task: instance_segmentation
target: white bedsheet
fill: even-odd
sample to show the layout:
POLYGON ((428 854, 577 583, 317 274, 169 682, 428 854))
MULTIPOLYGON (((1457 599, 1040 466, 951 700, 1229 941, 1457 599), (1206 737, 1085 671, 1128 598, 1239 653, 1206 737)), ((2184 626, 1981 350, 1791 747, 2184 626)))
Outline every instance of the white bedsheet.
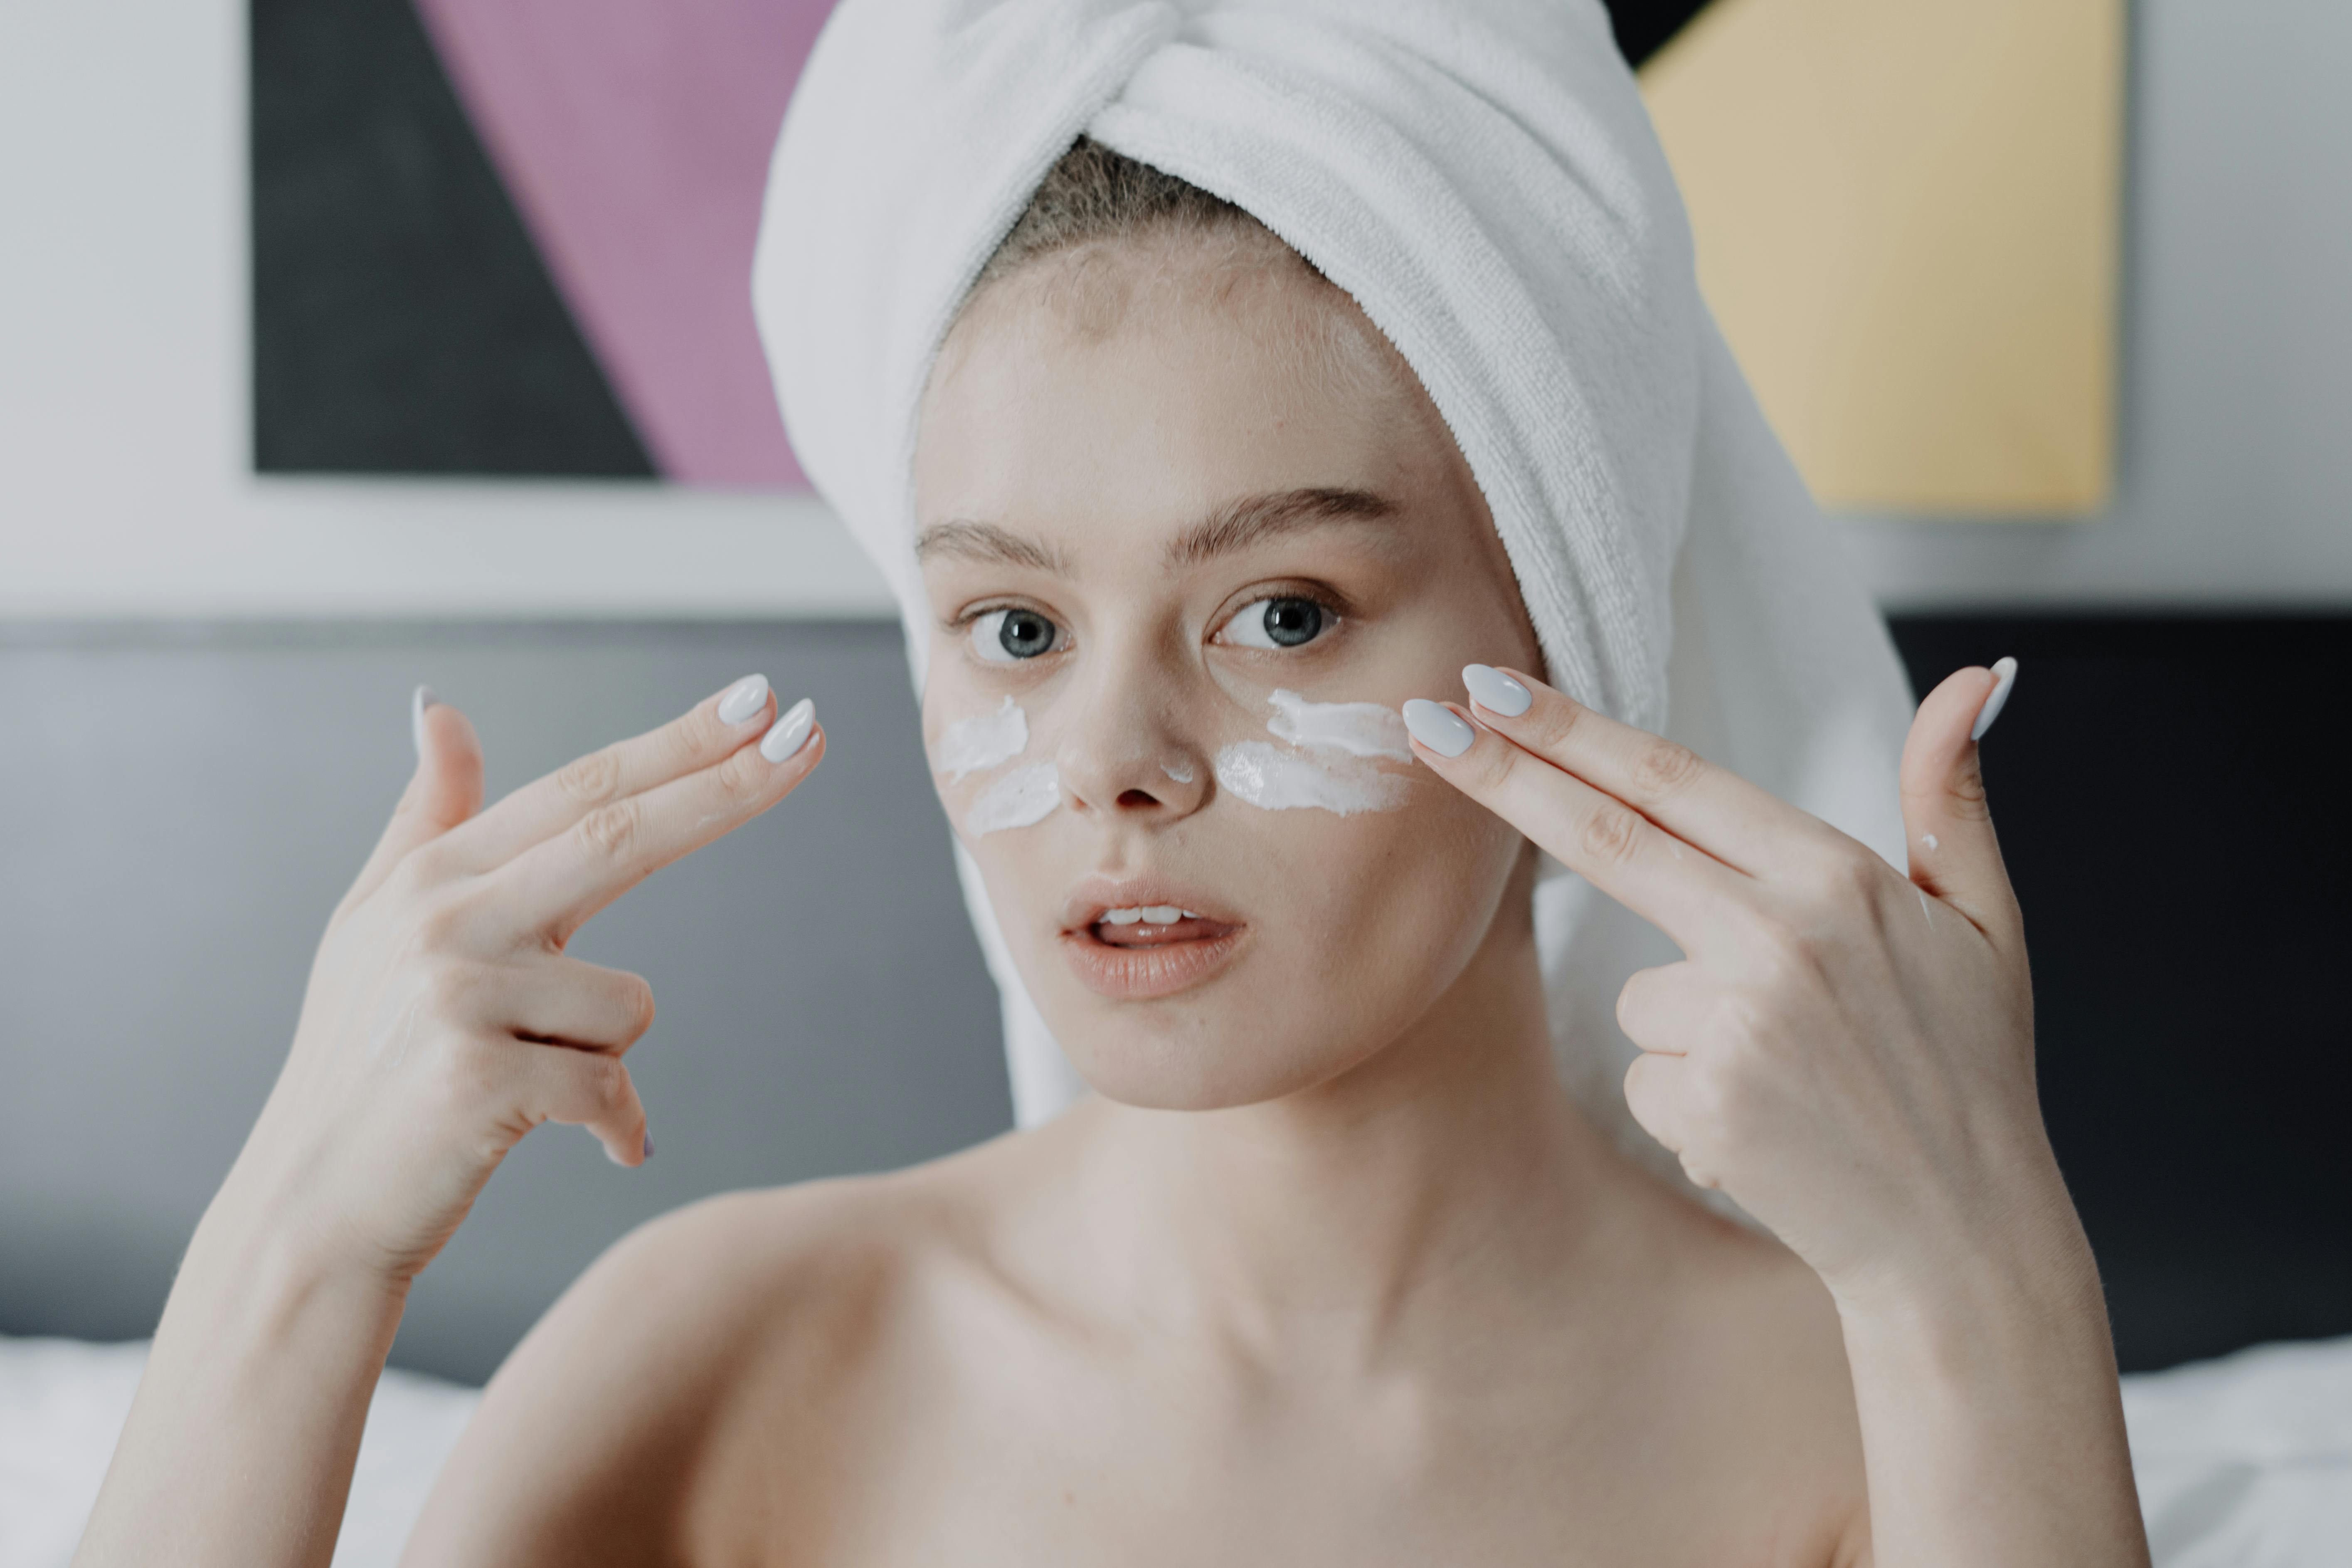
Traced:
MULTIPOLYGON (((2352 1568, 2352 1339, 2259 1347, 2221 1360, 2124 1380, 2126 1414, 2157 1568, 2352 1568)), ((145 1361, 144 1342, 107 1345, 0 1337, 0 1568, 66 1568, 145 1361)), ((392 1568, 435 1475, 475 1406, 475 1390, 394 1371, 380 1383, 364 1438, 335 1568, 392 1568)))
MULTIPOLYGON (((0 1568, 67 1568, 134 1394, 149 1347, 142 1342, 102 1345, 67 1340, 0 1338, 0 1568)), ((393 1568, 435 1476, 477 1405, 478 1391, 395 1370, 384 1374, 372 1405, 334 1568, 393 1568)))
POLYGON ((2215 1361, 2124 1379, 2126 1412, 2155 1563, 2165 1568, 2352 1568, 2352 1337, 2328 1341, 2260 1346, 2215 1361))

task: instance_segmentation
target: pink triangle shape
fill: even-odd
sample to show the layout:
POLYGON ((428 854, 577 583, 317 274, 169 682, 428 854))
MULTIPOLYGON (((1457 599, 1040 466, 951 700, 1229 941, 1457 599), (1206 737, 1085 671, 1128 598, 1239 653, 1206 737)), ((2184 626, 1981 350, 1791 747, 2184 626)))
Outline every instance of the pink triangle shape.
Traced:
POLYGON ((662 472, 688 483, 734 488, 805 487, 783 434, 751 309, 750 273, 768 165, 785 105, 832 0, 416 0, 454 84, 592 348, 662 472))

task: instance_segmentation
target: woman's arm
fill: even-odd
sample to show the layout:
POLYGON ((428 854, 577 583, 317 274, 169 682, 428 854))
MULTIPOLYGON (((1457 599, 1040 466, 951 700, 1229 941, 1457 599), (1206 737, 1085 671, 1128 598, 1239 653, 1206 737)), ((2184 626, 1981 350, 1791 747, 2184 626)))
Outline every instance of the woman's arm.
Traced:
POLYGON ((288 1228, 267 1222, 268 1205, 247 1202, 233 1175, 201 1222, 173 1288, 134 1403, 74 1563, 79 1567, 155 1563, 168 1542, 171 1561, 193 1563, 325 1564, 331 1559, 370 1403, 404 1306, 405 1284, 329 1267, 288 1228))
POLYGON ((1868 1475, 1874 1561, 1880 1565, 2035 1563, 2137 1565, 2147 1563, 2103 1296, 2095 1267, 2069 1210, 2072 1245, 2053 1237, 2049 1256, 1980 1259, 1939 1283, 1839 1304, 1868 1475))
POLYGON ((1407 711, 1422 760, 1678 942, 1685 961, 1635 975, 1619 1000, 1619 1020, 1643 1051, 1625 1080, 1630 1109, 1702 1185, 1722 1187, 1817 1271, 1838 1303, 1854 1385, 1868 1478, 1873 1558, 1881 1568, 2053 1563, 2077 1568, 2137 1568, 2147 1562, 2096 1269, 2046 1138, 2034 1086, 2031 993, 2021 921, 1986 809, 1973 730, 1996 681, 1982 668, 1955 674, 1922 704, 1903 760, 1903 809, 1911 848, 1907 876, 1830 826, 1663 740, 1611 721, 1530 679, 1472 667, 1475 715, 1416 703, 1407 711))
POLYGON ((654 870, 735 828, 782 799, 823 755, 804 705, 761 735, 772 706, 763 681, 745 681, 664 729, 584 758, 479 812, 481 761, 469 724, 450 708, 418 706, 419 767, 385 834, 322 938, 286 1066, 234 1168, 198 1226, 164 1312, 142 1383, 75 1562, 82 1568, 155 1563, 285 1568, 330 1562, 368 1407, 413 1279, 446 1242, 508 1150, 548 1120, 590 1127, 616 1163, 635 1166, 649 1152, 644 1112, 622 1058, 652 1023, 651 994, 640 978, 583 963, 562 950, 586 920, 654 870))

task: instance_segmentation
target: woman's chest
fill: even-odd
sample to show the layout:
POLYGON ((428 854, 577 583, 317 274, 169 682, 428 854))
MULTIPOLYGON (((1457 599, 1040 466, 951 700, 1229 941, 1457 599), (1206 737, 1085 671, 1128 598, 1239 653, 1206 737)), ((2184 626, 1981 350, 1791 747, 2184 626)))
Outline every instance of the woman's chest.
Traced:
POLYGON ((1129 1369, 1127 1375, 1073 1381, 1042 1374, 1027 1387, 949 1378, 847 1411, 736 1472, 761 1495, 700 1513, 749 1524, 707 1561, 782 1568, 841 1564, 1051 1565, 1347 1563, 1352 1568, 1394 1563, 1730 1565, 1817 1568, 1834 1560, 1861 1490, 1842 1445, 1792 1419, 1768 1436, 1732 1411, 1720 1419, 1591 1401, 1532 1377, 1522 1388, 1470 1398, 1404 1384, 1375 1391, 1246 1390, 1129 1369))

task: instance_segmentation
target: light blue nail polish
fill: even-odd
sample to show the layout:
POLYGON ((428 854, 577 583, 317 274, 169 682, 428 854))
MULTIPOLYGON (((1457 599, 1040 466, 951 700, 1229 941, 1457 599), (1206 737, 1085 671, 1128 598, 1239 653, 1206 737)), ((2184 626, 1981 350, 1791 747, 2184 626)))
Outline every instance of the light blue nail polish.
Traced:
POLYGON ((1971 730, 1971 741, 1980 741, 2001 713, 2012 689, 2018 670, 2015 658, 2002 658, 1990 668, 1997 682, 1985 700, 1971 730))
POLYGON ((761 674, 753 674, 740 680, 729 689, 717 705, 717 716, 725 725, 737 726, 748 723, 763 710, 770 689, 767 679, 761 674))
POLYGON ((1476 739, 1473 728, 1458 715, 1437 702, 1417 699, 1406 701, 1402 708, 1402 715, 1412 736, 1440 755, 1449 758, 1460 757, 1476 739))
POLYGON ((1517 717, 1527 712, 1532 704, 1532 694, 1523 684, 1492 667, 1475 663, 1465 667, 1463 672, 1465 687, 1475 703, 1502 717, 1517 717))
POLYGON ((803 699, 783 714, 769 731, 759 744, 761 755, 772 763, 782 763, 794 755, 805 745, 814 728, 813 700, 803 699))
POLYGON ((425 715, 427 710, 438 704, 438 698, 428 686, 420 684, 415 689, 412 699, 411 722, 413 745, 417 755, 421 758, 425 748, 425 715))

